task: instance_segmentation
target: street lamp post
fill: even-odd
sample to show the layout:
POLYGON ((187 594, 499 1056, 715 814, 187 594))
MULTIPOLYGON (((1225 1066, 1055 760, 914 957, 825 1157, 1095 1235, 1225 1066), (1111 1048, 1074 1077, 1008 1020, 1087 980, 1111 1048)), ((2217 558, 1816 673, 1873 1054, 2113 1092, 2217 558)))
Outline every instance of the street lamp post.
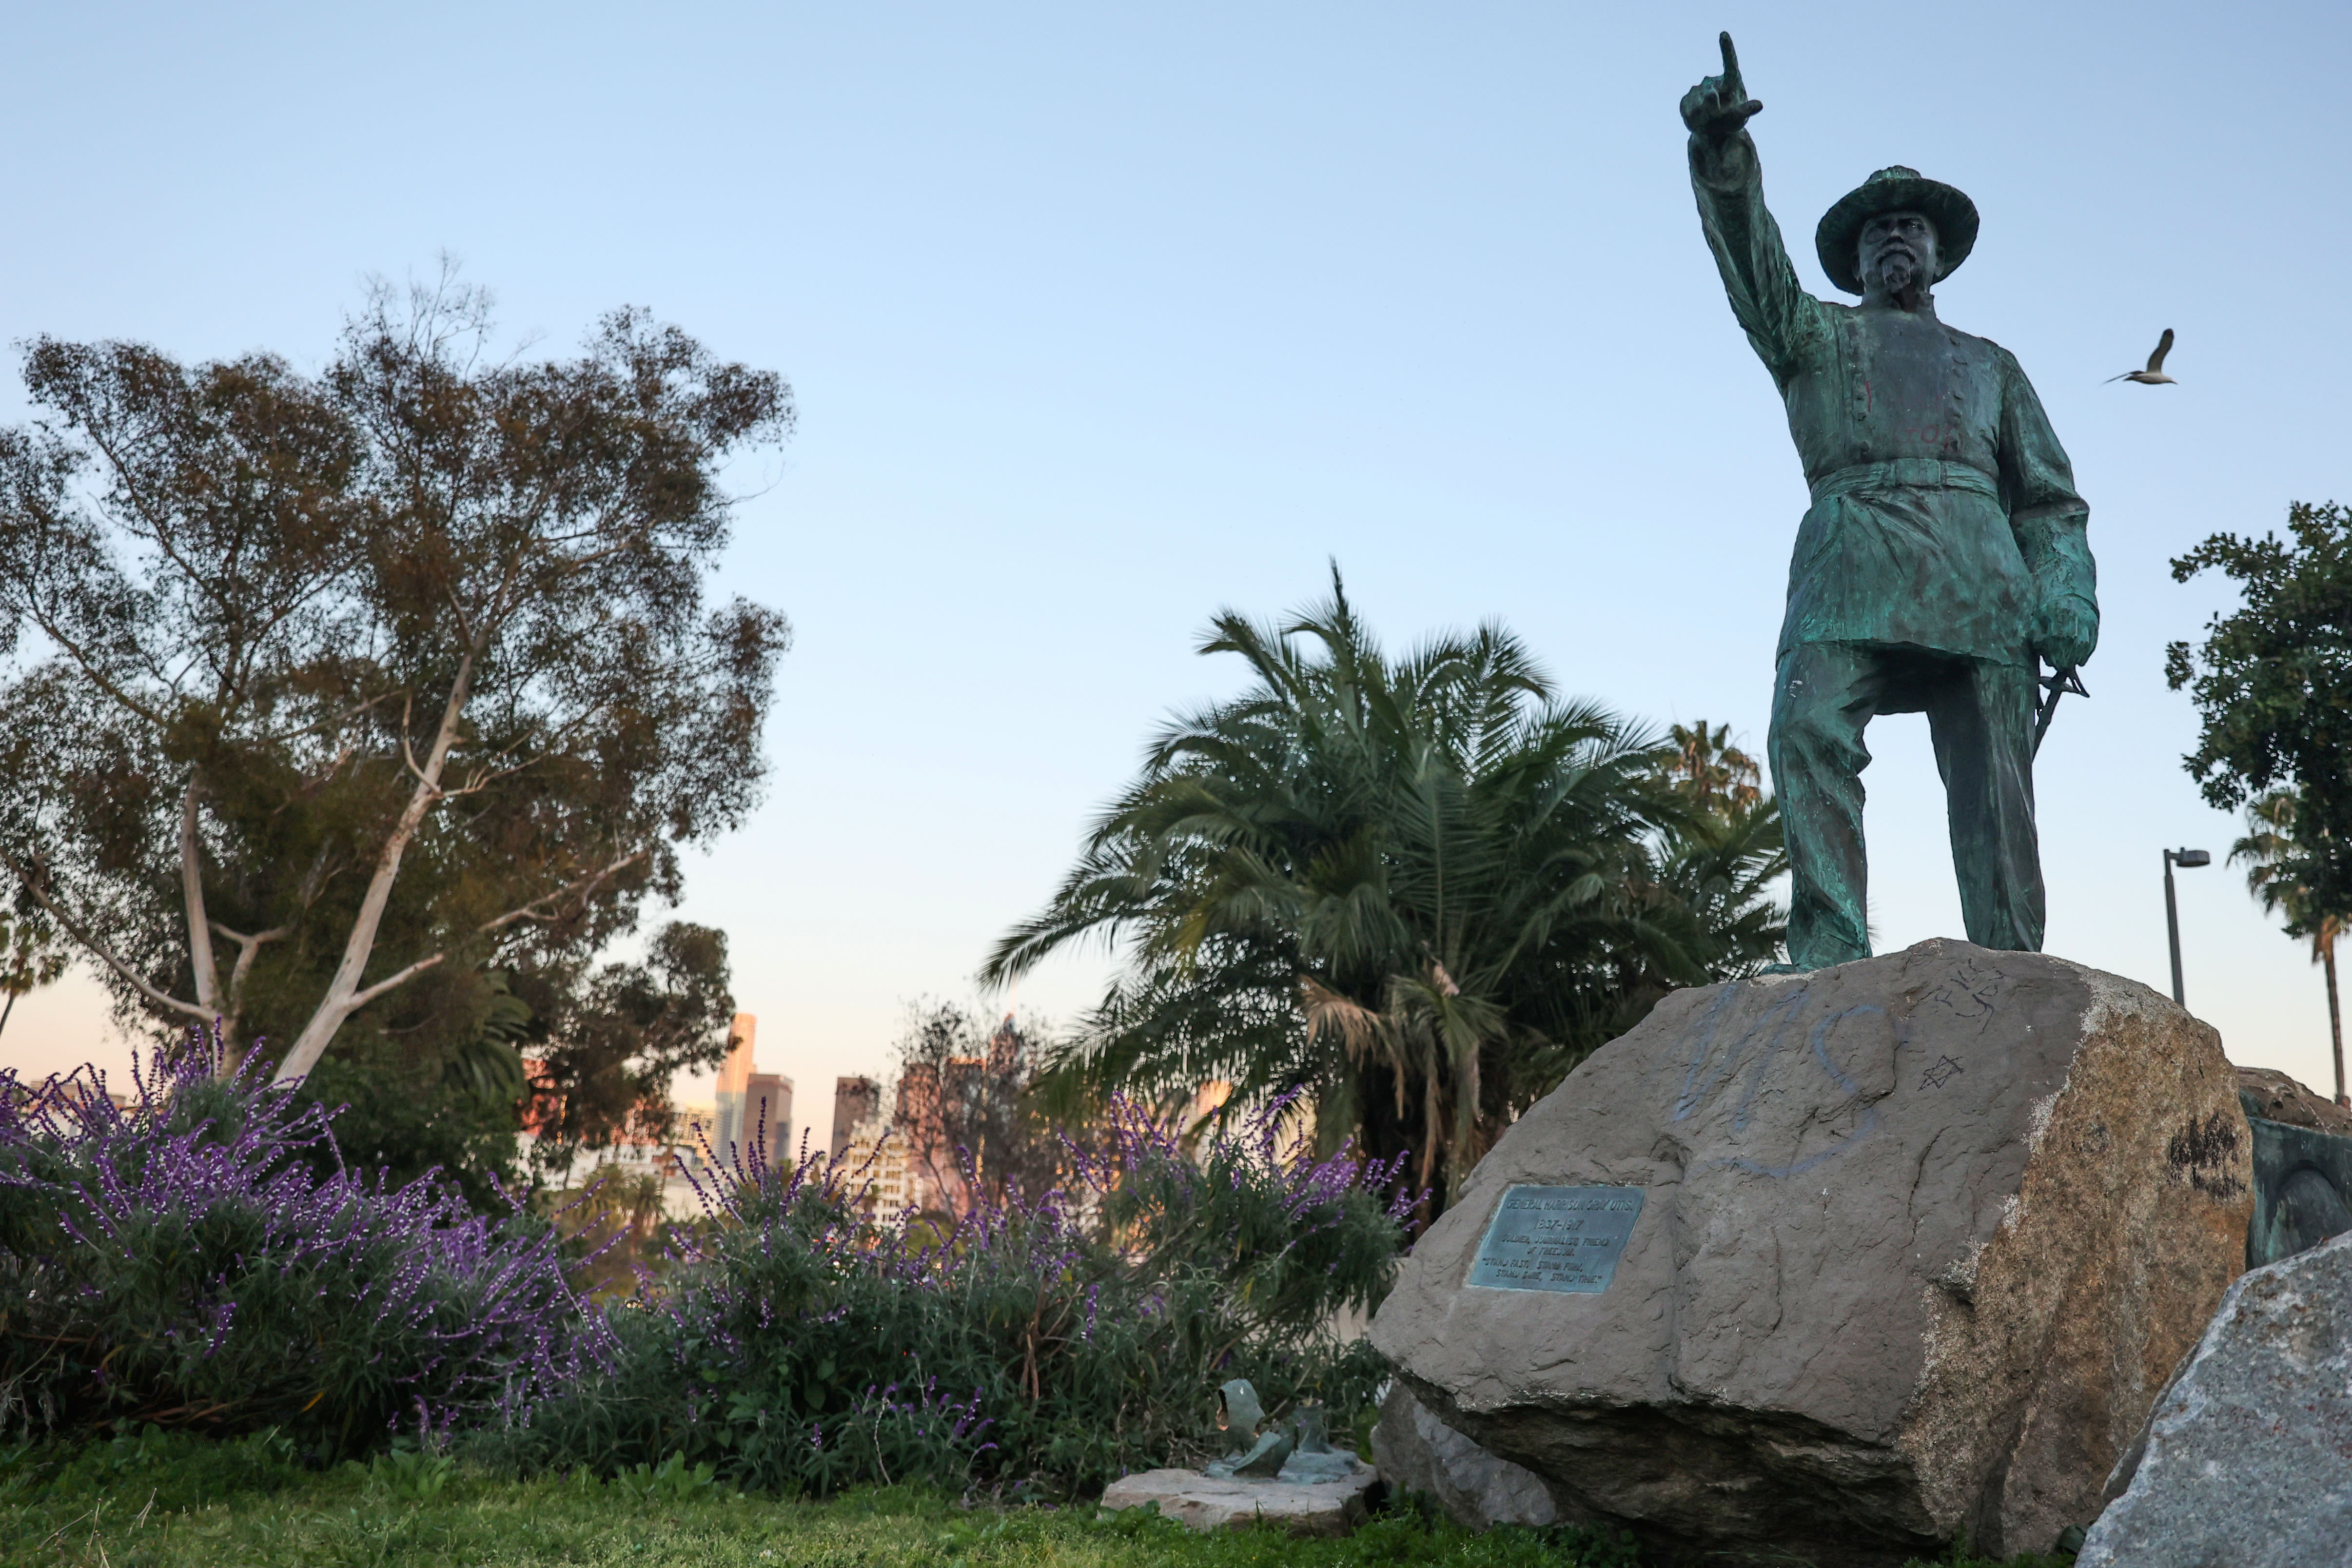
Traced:
POLYGON ((2173 869, 2176 865, 2184 869, 2208 866, 2210 861, 2210 852, 2200 849, 2184 848, 2177 850, 2168 848, 2163 851, 2165 897, 2171 965, 2172 994, 2175 1004, 2185 1006, 2181 952, 2173 869))

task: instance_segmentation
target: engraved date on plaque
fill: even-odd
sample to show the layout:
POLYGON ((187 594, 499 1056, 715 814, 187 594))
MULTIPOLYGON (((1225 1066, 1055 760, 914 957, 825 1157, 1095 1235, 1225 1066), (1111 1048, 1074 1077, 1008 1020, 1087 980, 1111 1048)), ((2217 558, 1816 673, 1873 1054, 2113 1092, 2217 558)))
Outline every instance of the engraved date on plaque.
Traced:
POLYGON ((1595 1293, 1606 1290, 1644 1201, 1643 1187, 1515 1185, 1507 1190, 1485 1234, 1468 1279, 1469 1285, 1495 1289, 1595 1293))

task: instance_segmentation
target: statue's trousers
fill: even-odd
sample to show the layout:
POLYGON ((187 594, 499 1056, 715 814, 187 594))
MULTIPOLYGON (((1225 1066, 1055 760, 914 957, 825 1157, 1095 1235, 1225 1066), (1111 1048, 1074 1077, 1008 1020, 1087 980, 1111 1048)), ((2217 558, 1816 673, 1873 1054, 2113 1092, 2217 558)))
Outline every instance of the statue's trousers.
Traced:
POLYGON ((1925 711, 1947 795, 1950 837, 1968 938, 1981 947, 2039 952, 2045 924, 2032 776, 2036 688, 2033 667, 1868 642, 1801 642, 1785 650, 1779 662, 1768 747, 1792 871, 1789 952, 1796 966, 1814 968, 1869 956, 1862 771, 1870 762, 1863 731, 1877 713, 1925 711))

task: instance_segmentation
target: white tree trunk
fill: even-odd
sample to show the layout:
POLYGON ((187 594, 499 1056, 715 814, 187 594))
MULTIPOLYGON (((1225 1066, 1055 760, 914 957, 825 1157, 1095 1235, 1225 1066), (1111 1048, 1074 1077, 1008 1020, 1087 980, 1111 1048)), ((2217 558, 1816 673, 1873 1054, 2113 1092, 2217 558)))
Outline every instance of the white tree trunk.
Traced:
POLYGON ((218 1018, 221 1001, 202 879, 201 852, 198 831, 199 776, 192 768, 184 794, 180 837, 180 867, 186 916, 188 947, 194 980, 197 1005, 218 1018))
POLYGON ((281 1082, 300 1082, 315 1066, 344 1020, 383 991, 437 962, 439 954, 364 991, 360 984, 405 851, 426 816, 442 796, 441 779, 461 728, 476 653, 469 649, 461 663, 432 747, 423 766, 411 765, 417 778, 411 798, 384 843, 329 990, 280 1064, 276 1077, 281 1082))

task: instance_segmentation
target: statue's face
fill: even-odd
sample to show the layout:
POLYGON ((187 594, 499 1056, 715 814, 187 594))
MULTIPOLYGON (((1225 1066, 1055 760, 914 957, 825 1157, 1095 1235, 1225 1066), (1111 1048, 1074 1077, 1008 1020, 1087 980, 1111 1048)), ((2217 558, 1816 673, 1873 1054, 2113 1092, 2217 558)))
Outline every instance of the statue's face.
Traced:
POLYGON ((1933 282, 1937 271, 1937 237, 1932 222, 1918 212, 1900 211, 1874 216, 1864 224, 1859 237, 1858 269, 1868 295, 1896 295, 1915 286, 1923 291, 1933 282))

